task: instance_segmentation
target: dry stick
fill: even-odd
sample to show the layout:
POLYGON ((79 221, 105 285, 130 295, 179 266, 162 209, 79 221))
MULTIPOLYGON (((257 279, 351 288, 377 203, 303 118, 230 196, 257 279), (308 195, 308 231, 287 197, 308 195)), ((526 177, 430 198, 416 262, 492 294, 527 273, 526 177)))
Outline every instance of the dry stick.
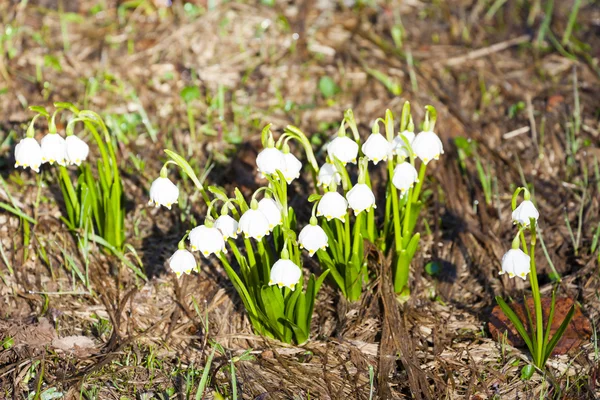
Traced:
POLYGON ((455 66, 463 63, 464 62, 487 56, 487 55, 502 51, 510 47, 526 42, 530 41, 531 38, 530 35, 521 35, 521 36, 483 48, 471 51, 464 55, 450 58, 441 63, 447 66, 455 66))
POLYGON ((407 373, 411 394, 414 399, 432 399, 433 395, 430 390, 426 374, 421 368, 415 357, 414 347, 404 320, 400 312, 398 303, 395 296, 391 271, 391 257, 385 258, 380 250, 377 250, 381 268, 381 279, 380 294, 383 305, 383 322, 378 371, 378 392, 379 398, 386 399, 392 398, 388 380, 391 372, 395 370, 395 362, 398 354, 407 373))
POLYGON ((538 144, 537 135, 536 124, 534 116, 534 110, 532 104, 532 100, 531 96, 528 92, 525 97, 526 101, 528 116, 531 128, 533 142, 534 142, 536 149, 539 149, 538 144))

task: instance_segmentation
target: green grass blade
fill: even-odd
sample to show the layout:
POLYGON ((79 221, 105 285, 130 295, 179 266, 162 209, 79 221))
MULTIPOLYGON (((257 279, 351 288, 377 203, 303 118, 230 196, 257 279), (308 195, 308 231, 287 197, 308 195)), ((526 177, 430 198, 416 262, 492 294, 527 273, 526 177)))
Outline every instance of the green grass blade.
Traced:
POLYGON ((215 352, 215 348, 213 348, 211 353, 208 358, 205 364, 202 376, 196 394, 196 400, 201 400, 203 397, 203 395, 207 385, 210 371, 211 364, 214 357, 215 352))
POLYGON ((0 202, 0 208, 4 209, 25 220, 33 224, 37 224, 37 221, 20 210, 6 203, 2 202, 0 202))

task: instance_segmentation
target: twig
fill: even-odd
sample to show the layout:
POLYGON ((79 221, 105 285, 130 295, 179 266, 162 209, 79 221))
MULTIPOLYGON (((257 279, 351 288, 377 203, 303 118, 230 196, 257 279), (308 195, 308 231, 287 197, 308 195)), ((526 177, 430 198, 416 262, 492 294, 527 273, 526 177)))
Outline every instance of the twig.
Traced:
POLYGON ((531 39, 530 35, 521 35, 521 36, 483 48, 471 51, 464 55, 450 58, 441 63, 447 66, 455 66, 467 61, 487 56, 487 55, 502 51, 513 46, 529 41, 531 39))

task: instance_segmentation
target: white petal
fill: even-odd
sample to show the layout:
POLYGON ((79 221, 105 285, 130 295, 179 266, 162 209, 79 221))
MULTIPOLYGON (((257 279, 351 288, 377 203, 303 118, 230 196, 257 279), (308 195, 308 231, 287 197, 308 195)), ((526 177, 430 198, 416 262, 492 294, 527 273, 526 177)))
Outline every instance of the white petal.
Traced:
POLYGON ((269 222, 266 215, 262 212, 258 210, 249 209, 242 215, 239 221, 238 229, 238 233, 243 232, 246 237, 251 237, 257 240, 259 240, 270 233, 269 222))
POLYGON ((304 227, 299 234, 298 238, 298 242, 302 248, 306 249, 311 256, 320 249, 322 249, 328 246, 328 238, 325 232, 321 227, 317 225, 313 225, 309 224, 304 227))
POLYGON ((302 168, 302 163, 291 153, 284 153, 284 162, 285 166, 283 172, 285 178, 287 183, 290 184, 293 180, 298 178, 300 176, 300 172, 302 168))
POLYGON ((189 238, 193 251, 198 251, 206 257, 210 256, 212 254, 218 254, 226 251, 224 238, 220 230, 214 227, 208 227, 205 225, 201 225, 190 231, 189 238))
POLYGON ((337 171, 334 165, 330 163, 325 163, 320 169, 317 179, 317 183, 320 187, 322 185, 329 186, 332 180, 335 179, 335 184, 340 184, 341 180, 341 175, 337 171))
POLYGON ((437 135, 433 132, 429 131, 422 131, 416 136, 411 145, 415 154, 420 159, 426 164, 434 159, 438 159, 440 155, 444 153, 443 146, 441 141, 437 135))
POLYGON ((170 269, 179 276, 183 273, 189 274, 196 266, 196 261, 192 253, 184 249, 179 249, 170 257, 168 261, 170 269))
POLYGON ((60 165, 65 166, 67 157, 66 150, 66 142, 64 138, 58 134, 54 133, 50 133, 42 138, 41 142, 42 158, 42 162, 47 162, 51 164, 56 162, 60 165))
POLYGON ((177 203, 179 192, 179 190, 176 185, 171 182, 168 178, 158 177, 152 184, 150 190, 150 203, 157 206, 162 205, 168 208, 170 208, 173 204, 177 203))
POLYGON ((328 221, 332 219, 336 218, 343 222, 345 221, 345 217, 347 212, 348 204, 345 198, 340 194, 336 192, 326 192, 319 202, 317 206, 317 216, 324 216, 328 221))
POLYGON ((263 149, 258 155, 256 161, 258 169, 262 176, 276 174, 276 171, 279 170, 283 172, 285 168, 285 159, 283 153, 278 149, 273 147, 263 149))
POLYGON ((337 137, 327 145, 327 151, 329 156, 332 160, 336 158, 344 164, 349 163, 356 163, 359 148, 358 144, 348 137, 342 136, 344 137, 337 137))
POLYGON ((89 152, 89 146, 82 140, 76 136, 71 135, 66 137, 66 150, 67 160, 69 164, 74 165, 78 165, 87 159, 89 152))
POLYGON ((302 273, 300 268, 290 260, 279 259, 272 267, 270 274, 269 286, 276 285, 280 287, 287 287, 294 290, 300 279, 302 273))
POLYGON ((415 182, 418 182, 418 174, 416 170, 413 165, 407 162, 404 162, 399 164, 395 167, 392 179, 392 182, 397 189, 402 193, 406 192, 408 190, 413 186, 415 182))
POLYGON ((15 147, 15 167, 30 168, 39 173, 39 168, 42 163, 42 151, 40 146, 37 141, 33 138, 23 138, 15 147))
POLYGON ((535 222, 539 217, 539 213, 534 204, 529 200, 524 200, 512 213, 512 220, 526 226, 530 225, 530 218, 534 218, 535 222))
POLYGON ((233 238, 237 238, 238 223, 235 219, 228 215, 220 215, 214 223, 214 227, 220 230, 223 235, 224 239, 233 238))
POLYGON ((346 197, 348 201, 349 207, 353 209, 356 215, 361 212, 369 209, 375 206, 375 197, 372 191, 367 184, 357 184, 347 193, 346 197))
POLYGON ((258 210, 262 212, 266 216, 269 223, 269 229, 271 230, 282 223, 282 215, 281 206, 271 198, 262 198, 258 203, 258 210))
POLYGON ((362 146, 362 150, 364 154, 368 159, 376 164, 380 161, 386 160, 392 149, 391 144, 387 141, 385 137, 379 133, 375 133, 370 135, 366 142, 362 146))

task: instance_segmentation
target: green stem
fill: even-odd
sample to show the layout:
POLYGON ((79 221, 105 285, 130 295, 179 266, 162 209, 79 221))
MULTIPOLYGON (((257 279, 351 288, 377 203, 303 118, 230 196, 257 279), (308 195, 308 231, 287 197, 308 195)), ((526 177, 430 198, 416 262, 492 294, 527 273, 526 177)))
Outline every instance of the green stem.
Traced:
MULTIPOLYGON (((397 189, 391 183, 391 179, 387 182, 390 189, 390 196, 392 200, 392 209, 394 229, 394 234, 395 250, 397 254, 401 249, 401 229, 399 211, 398 198, 397 189)), ((388 176, 391 178, 393 175, 393 168, 392 163, 388 163, 388 176)))
POLYGON ((537 345, 534 350, 536 354, 532 355, 534 356, 535 364, 540 368, 544 368, 541 364, 543 360, 542 347, 543 349, 543 320, 541 300, 536 268, 535 259, 536 229, 537 228, 532 224, 531 229, 530 265, 530 281, 534 303, 536 316, 536 327, 537 345))
POLYGON ((345 221, 345 254, 345 258, 346 262, 348 262, 350 258, 351 250, 351 246, 350 225, 350 215, 351 214, 347 213, 345 221))
POLYGON ((418 177, 419 180, 413 192, 412 199, 408 199, 413 201, 414 202, 418 201, 422 187, 424 182, 425 174, 427 167, 426 163, 421 163, 421 164, 418 177))

